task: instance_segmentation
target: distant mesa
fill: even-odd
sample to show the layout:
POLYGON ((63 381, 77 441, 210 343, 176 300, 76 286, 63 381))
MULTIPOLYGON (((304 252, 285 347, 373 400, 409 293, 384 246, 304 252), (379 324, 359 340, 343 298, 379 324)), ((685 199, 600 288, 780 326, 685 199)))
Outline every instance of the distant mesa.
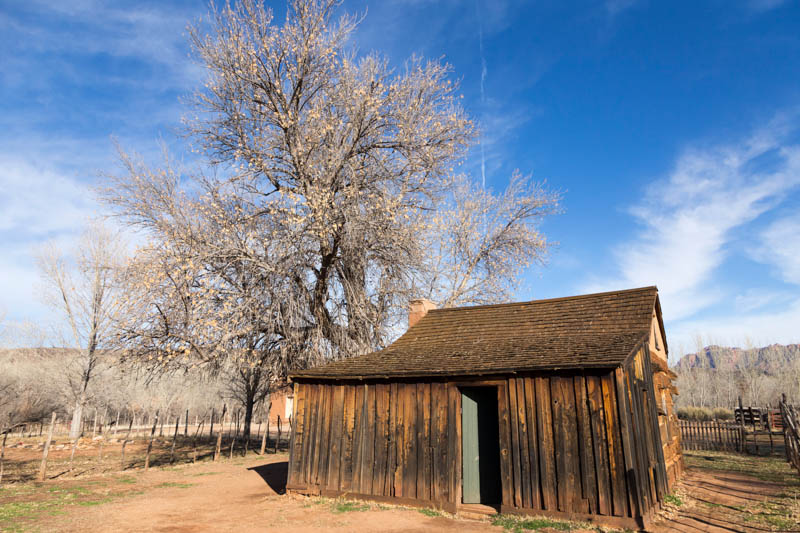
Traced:
POLYGON ((678 372, 695 368, 707 368, 711 369, 728 368, 756 368, 768 374, 775 374, 781 372, 781 369, 800 361, 800 344, 783 345, 779 344, 773 344, 765 347, 746 349, 738 347, 729 347, 714 345, 708 346, 699 352, 684 355, 673 367, 678 372))

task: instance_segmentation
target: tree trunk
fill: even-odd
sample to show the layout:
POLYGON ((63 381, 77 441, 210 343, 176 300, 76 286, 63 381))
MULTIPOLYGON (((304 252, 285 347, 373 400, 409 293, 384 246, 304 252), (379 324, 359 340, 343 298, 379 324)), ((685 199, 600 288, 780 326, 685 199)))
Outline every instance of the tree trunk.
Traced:
POLYGON ((73 413, 73 416, 70 428, 70 432, 69 436, 71 440, 75 440, 81 437, 83 412, 85 400, 85 394, 82 394, 76 401, 73 413))
POLYGON ((244 438, 249 440, 250 436, 253 413, 255 401, 255 391, 248 391, 247 396, 245 403, 244 431, 243 432, 244 438))

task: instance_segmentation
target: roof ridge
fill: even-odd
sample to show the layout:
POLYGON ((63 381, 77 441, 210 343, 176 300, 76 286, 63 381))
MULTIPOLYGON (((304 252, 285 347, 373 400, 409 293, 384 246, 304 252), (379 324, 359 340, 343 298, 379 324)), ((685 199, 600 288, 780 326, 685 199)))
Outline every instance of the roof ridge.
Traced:
POLYGON ((595 297, 644 291, 651 290, 658 292, 657 285, 650 286, 593 293, 551 298, 514 302, 509 302, 493 304, 482 304, 478 305, 438 308, 429 310, 428 313, 473 309, 494 308, 510 307, 529 304, 544 303, 572 300, 586 299, 595 297))

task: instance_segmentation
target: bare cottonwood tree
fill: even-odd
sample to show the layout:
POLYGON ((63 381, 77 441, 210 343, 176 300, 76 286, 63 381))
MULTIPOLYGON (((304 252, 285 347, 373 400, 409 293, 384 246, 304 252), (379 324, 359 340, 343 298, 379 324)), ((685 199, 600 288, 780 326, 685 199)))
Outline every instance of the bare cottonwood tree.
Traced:
POLYGON ((79 436, 81 423, 90 383, 99 362, 99 354, 111 334, 111 328, 122 303, 116 281, 116 275, 125 260, 124 250, 119 236, 98 222, 87 228, 72 255, 68 256, 63 253, 53 244, 42 250, 37 257, 39 271, 47 289, 48 302, 64 317, 69 331, 65 340, 67 346, 75 349, 75 355, 64 373, 73 397, 74 407, 70 436, 73 440, 79 436))
POLYGON ((472 125, 460 106, 447 64, 412 58, 397 72, 377 53, 358 57, 347 43, 357 21, 347 14, 335 20, 336 0, 294 0, 283 25, 274 24, 271 12, 254 0, 243 0, 213 13, 210 34, 194 29, 191 34, 196 54, 208 69, 209 81, 195 96, 196 115, 187 120, 188 129, 211 169, 205 172, 181 172, 168 164, 156 171, 123 153, 124 175, 113 177, 104 197, 125 219, 145 230, 153 241, 139 252, 127 275, 135 311, 121 330, 129 353, 158 367, 204 365, 211 367, 232 361, 245 370, 258 368, 271 380, 282 381, 291 369, 374 350, 390 341, 407 300, 427 294, 449 305, 507 299, 521 269, 542 258, 548 244, 534 225, 556 206, 557 197, 517 176, 500 197, 471 187, 452 173, 474 138, 472 125))

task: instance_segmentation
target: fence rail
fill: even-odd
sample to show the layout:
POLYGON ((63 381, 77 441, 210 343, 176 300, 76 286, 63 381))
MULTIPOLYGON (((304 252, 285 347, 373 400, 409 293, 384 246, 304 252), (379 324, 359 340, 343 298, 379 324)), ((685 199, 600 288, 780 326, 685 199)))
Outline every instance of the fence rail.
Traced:
POLYGON ((716 421, 694 421, 680 420, 681 443, 684 450, 713 450, 742 452, 744 448, 744 430, 739 424, 716 421))

